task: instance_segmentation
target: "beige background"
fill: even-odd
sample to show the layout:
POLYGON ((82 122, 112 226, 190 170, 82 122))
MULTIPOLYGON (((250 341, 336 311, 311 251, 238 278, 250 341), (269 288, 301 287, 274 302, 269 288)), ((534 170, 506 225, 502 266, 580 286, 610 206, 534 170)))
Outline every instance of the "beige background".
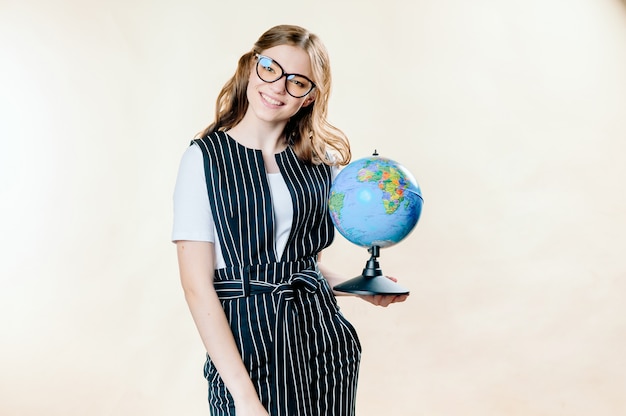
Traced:
MULTIPOLYGON (((203 352, 179 288, 174 246, 170 243, 171 195, 179 159, 189 140, 212 120, 214 97, 234 68, 237 59, 271 25, 287 22, 304 25, 321 36, 330 50, 335 78, 330 118, 351 136, 355 158, 368 155, 373 149, 404 164, 419 179, 426 201, 423 216, 414 232, 401 244, 382 251, 382 268, 413 290, 407 303, 384 310, 350 298, 340 300, 345 313, 360 331, 364 349, 357 415, 626 415, 626 259, 625 151, 626 125, 626 6, 617 0, 431 0, 393 1, 231 2, 199 0, 33 1, 0 1, 0 246, 0 411, 1 415, 207 415, 202 374, 203 352)), ((327 259, 348 276, 359 274, 368 254, 339 237, 327 259)))

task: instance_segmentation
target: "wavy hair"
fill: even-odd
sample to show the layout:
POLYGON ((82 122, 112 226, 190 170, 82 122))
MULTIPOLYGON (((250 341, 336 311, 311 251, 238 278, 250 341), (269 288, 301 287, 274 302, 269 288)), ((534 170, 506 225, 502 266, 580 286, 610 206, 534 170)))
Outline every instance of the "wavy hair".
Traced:
POLYGON ((308 54, 311 63, 312 73, 316 86, 310 94, 315 94, 315 100, 308 106, 302 108, 287 122, 283 134, 299 158, 306 162, 316 164, 324 163, 330 165, 345 165, 350 162, 351 154, 348 138, 342 131, 327 121, 328 104, 331 88, 331 73, 328 52, 318 36, 301 27, 293 25, 279 25, 268 30, 257 40, 252 50, 244 54, 239 60, 236 72, 223 87, 217 98, 215 112, 215 121, 202 132, 202 136, 218 131, 225 131, 234 127, 243 119, 248 107, 248 101, 246 93, 250 73, 256 54, 278 45, 289 45, 301 48, 308 54))

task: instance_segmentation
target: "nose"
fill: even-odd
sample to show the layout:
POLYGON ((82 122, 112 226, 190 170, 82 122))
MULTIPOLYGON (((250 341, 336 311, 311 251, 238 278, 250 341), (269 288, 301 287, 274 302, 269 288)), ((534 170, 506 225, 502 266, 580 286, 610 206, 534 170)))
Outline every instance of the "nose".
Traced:
POLYGON ((278 79, 270 84, 271 89, 274 93, 281 94, 285 94, 286 92, 286 84, 287 80, 285 74, 278 79))

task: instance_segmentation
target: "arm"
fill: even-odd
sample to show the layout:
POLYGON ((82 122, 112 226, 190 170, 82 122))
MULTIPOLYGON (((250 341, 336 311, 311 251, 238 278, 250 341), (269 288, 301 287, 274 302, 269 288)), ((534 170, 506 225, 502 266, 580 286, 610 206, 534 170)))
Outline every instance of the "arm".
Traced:
MULTIPOLYGON (((409 295, 354 295, 347 293, 334 291, 335 295, 346 296, 357 296, 360 298, 377 306, 381 306, 386 307, 392 303, 397 303, 405 301, 409 295)), ((318 266, 322 274, 328 282, 331 288, 345 281, 346 279, 337 273, 328 268, 321 260, 322 256, 320 251, 317 256, 318 262, 318 266)), ((397 280, 392 277, 387 277, 395 282, 397 280)))
POLYGON ((213 285, 213 274, 215 258, 213 243, 190 241, 176 241, 180 275, 185 297, 192 316, 206 350, 229 391, 234 399, 238 415, 267 415, 267 411, 262 406, 248 373, 242 361, 231 330, 213 285))

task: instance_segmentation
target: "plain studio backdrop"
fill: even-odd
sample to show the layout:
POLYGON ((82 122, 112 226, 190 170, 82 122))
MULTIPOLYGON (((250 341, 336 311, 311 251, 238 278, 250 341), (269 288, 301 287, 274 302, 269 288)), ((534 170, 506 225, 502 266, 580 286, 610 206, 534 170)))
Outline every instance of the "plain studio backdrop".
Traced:
MULTIPOLYGON (((397 278, 413 292, 407 302, 384 310, 354 299, 339 300, 345 315, 357 326, 364 347, 357 415, 626 415, 626 191, 626 6, 617 0, 426 0, 285 2, 181 0, 73 1, 0 1, 0 249, 0 414, 5 415, 207 415, 206 386, 202 376, 204 352, 180 290, 174 246, 171 242, 172 192, 180 157, 194 135, 212 121, 215 97, 240 58, 266 28, 283 23, 300 24, 319 34, 329 49, 335 78, 329 117, 350 136, 355 159, 377 152, 404 164, 420 182, 425 200, 422 218, 410 237, 381 253, 382 271, 397 278)), ((369 254, 338 236, 325 258, 349 277, 359 275, 369 254)))

